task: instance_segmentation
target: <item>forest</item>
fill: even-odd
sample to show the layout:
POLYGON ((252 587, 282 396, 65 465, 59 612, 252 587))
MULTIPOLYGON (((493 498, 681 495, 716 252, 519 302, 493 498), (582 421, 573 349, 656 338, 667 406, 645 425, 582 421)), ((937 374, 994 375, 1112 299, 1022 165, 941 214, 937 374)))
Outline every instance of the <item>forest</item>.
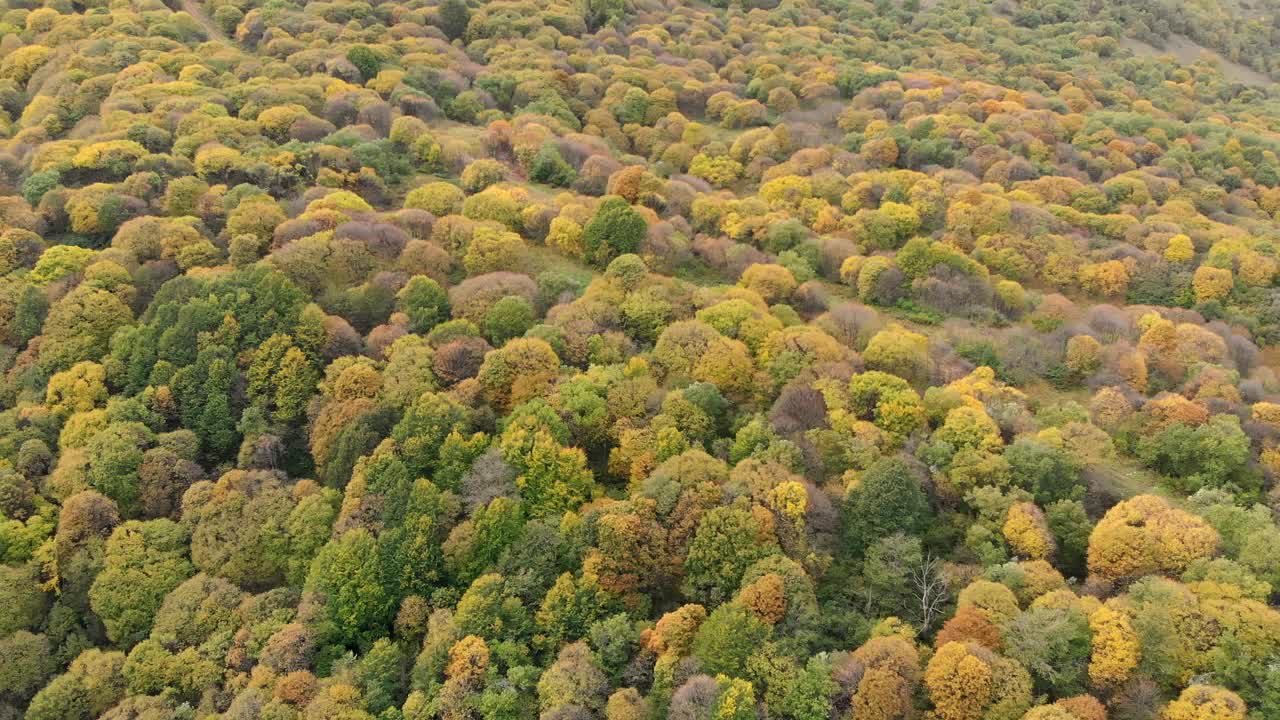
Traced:
POLYGON ((0 0, 0 720, 1279 720, 1280 700, 1280 0, 0 0))

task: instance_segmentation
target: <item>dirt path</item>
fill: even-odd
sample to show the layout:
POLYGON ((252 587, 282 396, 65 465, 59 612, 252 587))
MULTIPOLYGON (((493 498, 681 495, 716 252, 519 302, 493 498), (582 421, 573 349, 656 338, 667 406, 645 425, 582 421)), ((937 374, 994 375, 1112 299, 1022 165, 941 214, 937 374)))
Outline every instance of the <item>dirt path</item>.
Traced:
POLYGON ((224 43, 234 43, 222 30, 205 12, 202 6, 195 0, 181 0, 180 9, 193 17, 209 36, 209 40, 224 43))

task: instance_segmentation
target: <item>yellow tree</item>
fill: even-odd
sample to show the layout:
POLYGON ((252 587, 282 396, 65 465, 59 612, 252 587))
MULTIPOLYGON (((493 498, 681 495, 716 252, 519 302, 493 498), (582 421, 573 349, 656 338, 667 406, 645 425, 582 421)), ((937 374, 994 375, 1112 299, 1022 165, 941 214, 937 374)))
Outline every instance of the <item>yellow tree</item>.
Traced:
POLYGON ((1118 504, 1108 511, 1091 533, 1088 550, 1088 566, 1090 571, 1105 579, 1112 580, 1161 572, 1180 573, 1195 559, 1211 557, 1216 551, 1219 540, 1218 533, 1201 518, 1173 507, 1161 498, 1151 495, 1140 495, 1118 504))
POLYGON ((993 677, 988 659, 993 655, 989 650, 975 643, 951 642, 941 647, 930 661, 924 674, 925 685, 938 717, 944 720, 978 720, 990 703, 993 690, 993 677))
POLYGON ((1218 687, 1206 685, 1194 685, 1183 690, 1178 699, 1168 704, 1160 715, 1163 720, 1245 720, 1247 709, 1241 697, 1232 692, 1218 687))
POLYGON ((1197 303, 1224 299, 1231 291, 1234 284, 1233 274, 1231 270, 1202 265, 1194 272, 1192 284, 1197 303))
POLYGON ((1123 263, 1117 260, 1104 261, 1106 262, 1088 264, 1081 267, 1078 272, 1078 278, 1081 285, 1090 294, 1101 297, 1118 297, 1123 295, 1127 288, 1130 280, 1129 271, 1123 263))
POLYGON ((1178 234, 1169 238, 1164 254, 1165 259, 1170 262, 1179 263, 1185 263, 1190 261, 1194 256, 1194 246, 1190 238, 1184 234, 1178 234))
POLYGON ((1054 538, 1047 525, 1043 512, 1034 503, 1024 502, 1010 506, 1002 531, 1011 548, 1020 556, 1036 560, 1045 560, 1051 557, 1056 550, 1054 538))
POLYGON ((913 713, 913 697, 920 680, 919 655, 913 644, 901 636, 892 635, 872 638, 854 651, 853 658, 863 665, 864 671, 851 699, 852 715, 860 720, 898 720, 911 717, 913 713))
POLYGON ((1108 604, 1100 607, 1089 616, 1089 624, 1092 635, 1092 652, 1088 669, 1090 680, 1095 686, 1103 689, 1114 688, 1128 679, 1138 664, 1140 657, 1139 639, 1126 615, 1108 604))

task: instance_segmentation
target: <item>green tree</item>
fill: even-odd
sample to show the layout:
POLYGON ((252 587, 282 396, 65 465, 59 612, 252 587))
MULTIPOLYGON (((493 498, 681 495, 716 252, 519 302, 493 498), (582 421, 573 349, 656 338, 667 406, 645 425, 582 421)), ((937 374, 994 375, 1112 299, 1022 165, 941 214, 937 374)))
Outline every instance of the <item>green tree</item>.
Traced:
POLYGON ((108 343, 113 333, 133 320, 133 312, 115 293, 82 284, 51 307, 44 328, 44 340, 40 346, 40 361, 42 366, 50 371, 65 369, 82 360, 99 360, 108 351, 108 343))
POLYGON ((748 660, 770 636, 770 628, 739 602, 724 603, 714 610, 700 626, 693 640, 691 648, 693 655, 699 659, 705 671, 735 677, 744 677, 748 660))
POLYGON ((318 374, 305 354, 295 346, 286 351, 273 378, 275 409, 273 415, 277 422, 292 423, 304 418, 307 406, 316 388, 318 374))
POLYGON ((577 173, 564 159, 555 143, 549 140, 539 150, 533 161, 530 170, 530 179, 537 182, 562 187, 566 187, 572 184, 577 177, 577 173))
POLYGON ((125 694, 125 681, 122 673, 125 657, 122 653, 89 649, 76 658, 65 673, 58 676, 35 695, 27 709, 25 717, 29 720, 91 720, 98 717, 117 703, 125 694))
POLYGON ((198 569, 230 580, 245 588, 271 587, 281 583, 287 569, 290 552, 287 524, 295 504, 290 492, 273 474, 262 471, 232 470, 214 482, 202 481, 192 486, 184 496, 182 521, 191 531, 191 559, 198 569))
POLYGON ((859 556, 879 538, 898 532, 914 534, 925 528, 931 516, 930 506, 917 475, 905 461, 895 457, 880 459, 862 473, 846 496, 843 507, 843 523, 846 548, 859 556))
POLYGON ((586 0, 583 4, 584 10, 584 18, 589 29, 594 30, 602 27, 607 24, 615 23, 621 20, 624 12, 624 0, 586 0))
POLYGON ((1062 500, 1048 506, 1045 511, 1046 522, 1055 539, 1057 548, 1056 557, 1058 566, 1065 572, 1077 576, 1083 576, 1086 571, 1086 561, 1089 539, 1093 528, 1083 504, 1075 500, 1062 500))
POLYGON ((493 305, 485 315, 481 328, 495 346, 502 346, 507 340, 524 335, 534 324, 536 319, 533 307, 525 298, 518 296, 506 296, 493 305))
POLYGON ((383 60, 376 51, 365 45, 355 45, 348 50, 346 57, 361 73, 365 80, 369 80, 377 75, 382 66, 383 60))
POLYGON ((585 454, 579 449, 563 447, 547 430, 541 429, 536 432, 529 452, 520 463, 520 473, 516 479, 528 515, 534 518, 559 516, 567 511, 575 510, 591 497, 594 487, 593 473, 587 466, 585 454))
POLYGON ((687 598, 706 605, 714 605, 729 599, 737 590, 746 571, 752 564, 776 551, 776 540, 744 503, 739 502, 732 505, 713 508, 704 515, 690 544, 685 565, 686 576, 682 590, 687 598))
POLYGON ((47 679, 58 667, 47 637, 23 630, 0 639, 0 654, 5 660, 0 666, 0 697, 15 699, 22 705, 42 687, 47 679))
POLYGON ((870 617, 894 616, 908 618, 913 614, 911 605, 916 598, 910 575, 923 563, 923 550, 919 539, 899 533, 895 533, 876 540, 867 550, 863 565, 863 582, 862 593, 865 599, 865 610, 870 617))
POLYGON ((429 392, 419 396, 407 410, 401 420, 392 430, 392 437, 400 447, 405 461, 416 474, 429 476, 437 463, 440 446, 453 431, 463 432, 468 430, 468 415, 465 408, 446 396, 437 393, 429 392))
POLYGON ((1009 464, 1016 482, 1032 493, 1037 503, 1045 507, 1059 500, 1074 499, 1084 491, 1080 483, 1080 466, 1067 451, 1027 438, 1021 438, 1006 448, 1003 454, 1009 464))
POLYGON ((425 276, 413 276, 397 295, 397 307, 409 316, 410 326, 414 333, 426 334, 439 323, 448 319, 450 311, 447 295, 437 281, 425 276))
POLYGON ((139 471, 143 461, 145 448, 154 442, 154 435, 144 424, 133 422, 112 423, 92 437, 86 448, 90 458, 86 479, 91 487, 115 501, 122 514, 132 516, 137 514, 140 490, 139 471))
POLYGON ((467 29, 471 16, 470 10, 465 0, 443 0, 439 9, 441 29, 450 40, 455 40, 463 37, 467 29))
POLYGON ((377 540, 364 529, 354 529, 331 541, 322 548, 313 562, 306 581, 306 589, 325 597, 324 615, 332 623, 333 631, 340 641, 349 645, 370 643, 385 634, 394 610, 394 598, 389 595, 381 581, 377 564, 369 561, 377 555, 377 540))
POLYGON ((1233 415, 1219 414, 1212 417, 1207 423, 1193 427, 1181 422, 1174 423, 1158 433, 1145 435, 1138 440, 1136 451, 1138 456, 1145 464, 1166 476, 1175 489, 1190 494, 1204 487, 1219 487, 1231 481, 1243 489, 1253 489, 1259 486, 1261 478, 1250 472, 1247 465, 1250 455, 1250 442, 1241 429, 1239 418, 1233 415))
POLYGON ((127 648, 143 639, 150 633, 152 622, 166 595, 194 573, 194 568, 186 556, 188 536, 186 529, 166 518, 146 522, 130 521, 116 527, 107 542, 104 566, 91 587, 89 597, 93 610, 102 620, 109 638, 118 646, 127 648))
POLYGON ((400 646, 386 637, 377 640, 373 645, 360 659, 356 667, 355 675, 356 683, 362 691, 366 709, 372 714, 377 715, 400 703, 406 678, 404 669, 405 661, 400 646))
POLYGON ((213 636, 232 633, 240 624, 239 608, 246 594, 225 579, 199 573, 178 586, 166 596, 154 618, 151 638, 169 647, 183 648, 199 646, 213 636))
POLYGON ((623 198, 616 196, 606 197, 592 218, 583 229, 583 243, 587 259, 598 267, 605 268, 613 258, 626 253, 638 253, 647 232, 647 225, 643 217, 623 198))
POLYGON ((1036 608, 1032 607, 1003 625, 1002 639, 1004 650, 1010 657, 1016 658, 1031 674, 1036 693, 1050 693, 1057 697, 1068 697, 1085 691, 1088 682, 1087 671, 1092 644, 1088 618, 1077 608, 1036 608))

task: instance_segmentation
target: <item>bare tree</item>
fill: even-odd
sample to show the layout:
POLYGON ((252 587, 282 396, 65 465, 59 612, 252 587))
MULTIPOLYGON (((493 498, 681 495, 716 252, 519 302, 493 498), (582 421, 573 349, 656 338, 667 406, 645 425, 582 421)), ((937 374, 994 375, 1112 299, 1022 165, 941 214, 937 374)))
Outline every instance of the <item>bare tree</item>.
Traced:
POLYGON ((937 618, 943 614, 945 606, 951 597, 942 568, 942 562, 930 553, 926 553, 920 562, 908 568, 907 575, 909 585, 918 602, 918 609, 921 634, 926 633, 937 618))

